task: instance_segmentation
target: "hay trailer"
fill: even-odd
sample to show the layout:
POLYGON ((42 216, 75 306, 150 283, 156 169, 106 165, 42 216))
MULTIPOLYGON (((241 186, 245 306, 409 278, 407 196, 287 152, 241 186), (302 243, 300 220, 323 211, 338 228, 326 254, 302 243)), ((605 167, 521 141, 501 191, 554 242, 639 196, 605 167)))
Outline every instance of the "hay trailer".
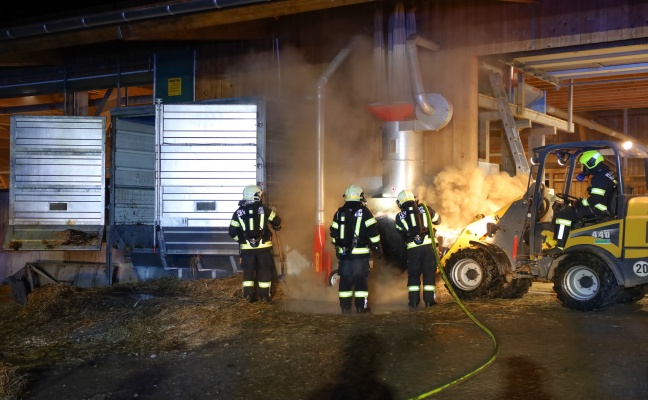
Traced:
POLYGON ((109 133, 104 117, 13 116, 11 123, 11 179, 9 201, 9 219, 4 244, 7 252, 76 251, 105 252, 105 264, 98 263, 106 279, 79 279, 78 273, 90 273, 87 261, 82 269, 73 261, 67 269, 56 263, 53 270, 48 270, 48 263, 39 263, 38 273, 30 274, 34 281, 25 288, 33 290, 46 275, 53 281, 86 282, 90 285, 107 285, 118 279, 119 268, 132 268, 138 280, 143 281, 169 276, 184 279, 226 277, 238 270, 238 245, 227 236, 230 217, 237 207, 244 186, 255 183, 266 190, 266 101, 258 96, 187 103, 165 104, 158 100, 155 105, 112 109, 109 133), (110 141, 110 170, 106 177, 106 136, 110 141))

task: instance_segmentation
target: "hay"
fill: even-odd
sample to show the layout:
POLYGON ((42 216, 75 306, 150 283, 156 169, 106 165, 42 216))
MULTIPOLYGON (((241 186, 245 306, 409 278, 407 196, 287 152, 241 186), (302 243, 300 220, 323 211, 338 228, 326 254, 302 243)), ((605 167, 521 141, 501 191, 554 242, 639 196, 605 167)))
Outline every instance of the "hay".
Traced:
MULTIPOLYGON (((11 377, 12 390, 19 392, 24 385, 24 378, 17 374, 15 366, 26 372, 68 364, 77 365, 102 356, 148 357, 159 354, 177 355, 201 349, 235 349, 263 376, 274 376, 274 371, 285 369, 289 364, 292 372, 316 368, 326 372, 309 378, 305 384, 318 385, 320 379, 335 379, 334 372, 340 367, 337 349, 347 336, 361 328, 375 331, 386 337, 397 337, 403 326, 434 327, 448 335, 451 329, 464 331, 470 323, 439 283, 439 305, 430 310, 414 313, 385 312, 356 318, 335 314, 294 313, 283 310, 279 305, 249 302, 241 298, 241 276, 228 278, 194 280, 163 279, 137 284, 121 284, 103 288, 79 289, 63 284, 47 285, 29 294, 27 305, 0 303, 0 335, 3 339, 0 360, 10 367, 5 375, 11 377)), ((478 316, 484 313, 493 319, 509 319, 541 306, 553 309, 561 308, 552 296, 532 294, 518 300, 491 299, 480 301, 466 302, 466 306, 478 316)), ((286 297, 283 292, 285 286, 277 285, 278 289, 273 298, 279 302, 286 297)), ((264 385, 279 385, 276 381, 263 381, 264 385)), ((253 390, 244 384, 240 390, 253 390)))
POLYGON ((0 399, 10 399, 17 398, 25 389, 27 382, 25 375, 18 373, 18 368, 9 364, 0 362, 0 399))
MULTIPOLYGON (((267 304, 251 303, 241 298, 241 276, 228 278, 187 281, 172 279, 163 279, 137 284, 125 284, 102 288, 80 289, 64 284, 49 284, 29 294, 27 304, 13 311, 3 309, 3 315, 7 315, 6 323, 0 326, 0 336, 5 337, 4 356, 33 367, 55 362, 69 361, 118 352, 130 353, 157 352, 195 349, 208 343, 235 337, 250 320, 256 319, 273 307, 267 304)), ((275 295, 276 300, 282 298, 283 294, 280 289, 275 295)))

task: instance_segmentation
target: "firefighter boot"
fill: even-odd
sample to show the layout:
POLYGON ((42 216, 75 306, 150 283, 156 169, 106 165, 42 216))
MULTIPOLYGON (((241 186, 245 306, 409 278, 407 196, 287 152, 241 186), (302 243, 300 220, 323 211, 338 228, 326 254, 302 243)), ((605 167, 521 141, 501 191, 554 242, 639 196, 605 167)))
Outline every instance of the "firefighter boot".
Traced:
POLYGON ((418 291, 410 291, 408 294, 408 307, 410 310, 415 309, 417 308, 420 302, 420 295, 418 291))

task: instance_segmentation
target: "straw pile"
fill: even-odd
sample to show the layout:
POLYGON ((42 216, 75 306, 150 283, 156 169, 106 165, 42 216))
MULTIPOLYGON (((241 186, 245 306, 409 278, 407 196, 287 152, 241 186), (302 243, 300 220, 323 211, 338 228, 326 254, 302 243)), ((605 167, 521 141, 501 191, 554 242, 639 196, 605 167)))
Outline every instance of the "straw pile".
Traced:
MULTIPOLYGON (((452 337, 454 330, 473 330, 478 343, 488 346, 488 338, 471 326, 461 311, 439 285, 441 304, 431 312, 411 313, 388 312, 353 318, 339 314, 290 313, 277 304, 251 303, 241 298, 241 276, 229 278, 209 279, 193 281, 166 279, 137 284, 123 284, 105 288, 79 289, 66 284, 47 285, 30 294, 26 305, 0 303, 0 338, 0 398, 20 398, 20 392, 25 390, 28 374, 55 365, 80 364, 101 356, 150 357, 156 354, 181 354, 195 350, 208 349, 216 357, 221 348, 238 355, 241 363, 246 362, 246 368, 254 368, 257 377, 269 377, 262 382, 258 378, 238 386, 230 398, 241 398, 235 394, 252 393, 260 387, 279 392, 289 391, 285 398, 298 398, 306 388, 315 388, 324 381, 336 380, 336 372, 344 368, 339 348, 357 332, 373 332, 382 337, 394 352, 399 348, 404 330, 406 335, 413 335, 421 329, 434 329, 437 335, 424 339, 452 337), (301 372, 317 370, 319 374, 305 374, 301 372), (301 376, 300 381, 292 382, 290 377, 301 376), (275 371, 284 371, 278 379, 275 371)), ((470 309, 500 319, 510 319, 540 305, 549 308, 561 308, 552 296, 529 296, 515 301, 492 299, 469 303, 470 309)), ((287 298, 283 291, 289 287, 279 285, 274 298, 279 303, 287 298)))
POLYGON ((0 362, 0 399, 8 399, 17 398, 22 392, 26 386, 27 380, 25 376, 17 372, 18 368, 6 363, 0 362))
MULTIPOLYGON (((0 304, 0 335, 3 339, 0 361, 16 364, 29 369, 53 363, 80 360, 105 354, 155 352, 194 349, 209 342, 230 338, 238 334, 247 320, 257 318, 261 313, 274 309, 270 304, 251 303, 241 298, 241 276, 229 278, 189 281, 165 279, 139 284, 117 285, 105 288, 80 289, 64 284, 50 284, 29 293, 27 305, 0 304)), ((2 364, 0 393, 4 396, 21 388, 25 380, 8 364, 2 364)), ((283 295, 279 288, 274 299, 281 299, 283 295)))

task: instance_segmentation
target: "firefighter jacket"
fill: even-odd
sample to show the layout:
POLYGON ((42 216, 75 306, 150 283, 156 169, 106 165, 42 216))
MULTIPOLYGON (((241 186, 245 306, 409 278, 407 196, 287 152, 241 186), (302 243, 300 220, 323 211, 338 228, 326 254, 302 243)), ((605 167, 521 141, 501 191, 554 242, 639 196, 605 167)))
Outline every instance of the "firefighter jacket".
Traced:
POLYGON ((229 236, 239 243, 241 251, 250 251, 272 247, 271 238, 272 234, 269 228, 269 223, 275 231, 280 229, 281 219, 276 215, 275 211, 264 205, 260 202, 254 202, 250 204, 242 204, 234 213, 231 220, 228 232, 229 236))
POLYGON ((408 250, 409 249, 420 246, 429 245, 433 244, 431 236, 434 231, 432 227, 428 226, 430 221, 435 225, 440 224, 441 220, 440 216, 432 208, 426 207, 429 212, 429 219, 424 205, 416 203, 415 201, 410 201, 403 204, 400 212, 396 215, 395 226, 404 238, 408 250))
POLYGON ((608 204, 610 203, 611 197, 618 183, 613 173, 607 165, 601 163, 600 167, 593 171, 593 175, 591 179, 591 185, 588 189, 589 196, 580 201, 581 205, 585 207, 591 207, 596 214, 600 214, 608 212, 608 204))
POLYGON ((364 256, 368 257, 372 248, 376 249, 380 249, 380 236, 376 220, 370 210, 360 202, 356 201, 347 201, 343 206, 338 209, 334 216, 330 229, 330 234, 333 245, 336 247, 336 253, 338 257, 344 259, 359 258, 364 256))

